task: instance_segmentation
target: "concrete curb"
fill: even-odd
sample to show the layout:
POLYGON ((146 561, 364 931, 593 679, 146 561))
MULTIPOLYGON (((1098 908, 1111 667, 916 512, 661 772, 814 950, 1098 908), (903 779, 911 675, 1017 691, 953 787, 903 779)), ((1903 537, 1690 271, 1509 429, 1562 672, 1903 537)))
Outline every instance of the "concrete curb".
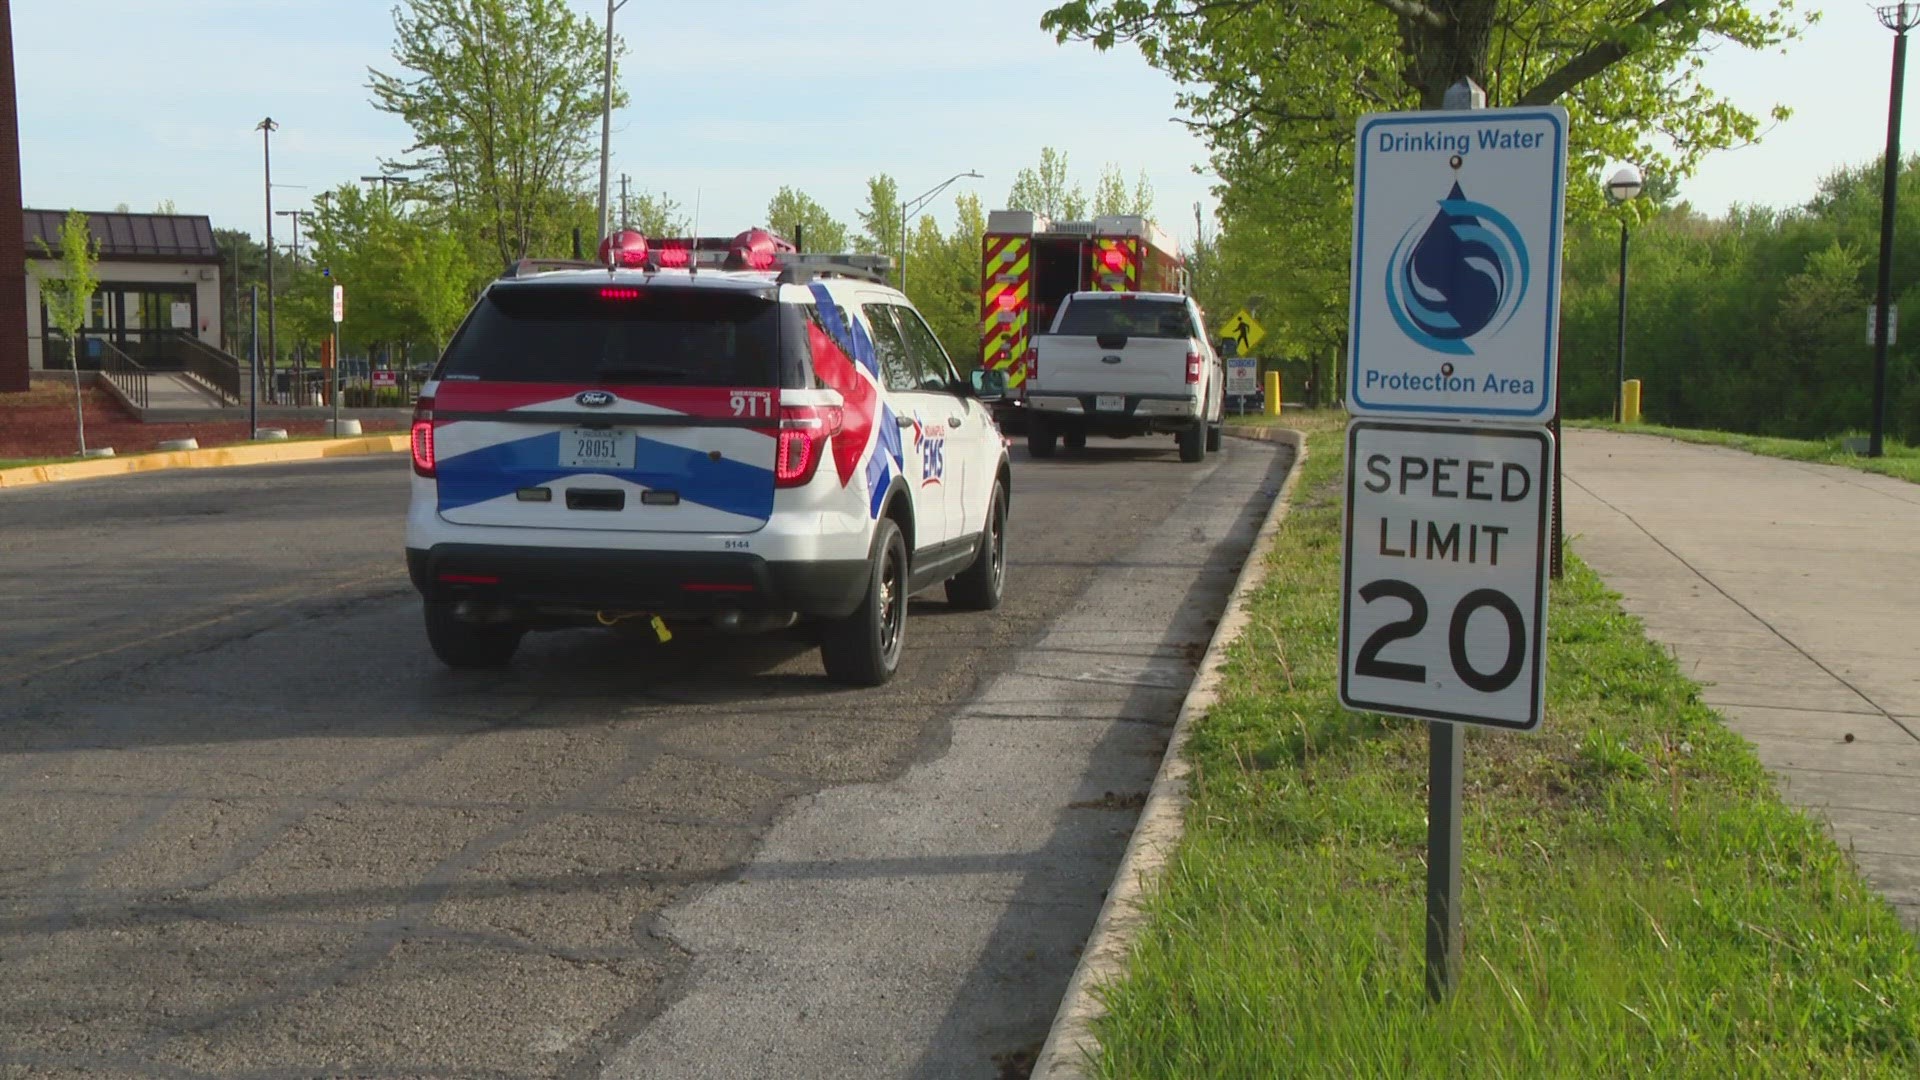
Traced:
POLYGON ((406 433, 292 443, 256 443, 188 451, 142 453, 120 458, 68 462, 0 469, 0 490, 50 483, 115 476, 152 471, 195 468, 213 468, 316 460, 328 458, 406 451, 411 441, 406 433))
POLYGON ((1096 994, 1099 988, 1124 976, 1132 946, 1147 922, 1141 899, 1159 878, 1183 835, 1189 767, 1183 753, 1193 721, 1215 704, 1226 651, 1248 622, 1247 604, 1269 574, 1266 553, 1289 508, 1291 496, 1307 454, 1305 434, 1293 429, 1227 426, 1227 435, 1291 445, 1295 456, 1287 478, 1258 533, 1190 689, 1182 702, 1165 754, 1120 865, 1030 1076, 1036 1080, 1077 1080, 1092 1075, 1087 1068, 1099 1048, 1091 1025, 1105 1012, 1096 994))

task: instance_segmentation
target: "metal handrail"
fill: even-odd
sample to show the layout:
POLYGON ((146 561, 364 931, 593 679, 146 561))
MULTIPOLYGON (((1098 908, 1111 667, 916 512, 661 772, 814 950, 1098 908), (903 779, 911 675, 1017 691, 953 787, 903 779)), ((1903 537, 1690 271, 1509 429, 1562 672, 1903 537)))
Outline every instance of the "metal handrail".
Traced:
POLYGON ((109 341, 102 340, 101 369, 104 375, 135 407, 144 410, 149 407, 149 371, 109 341))
POLYGON ((228 404, 239 405, 243 400, 242 368, 235 359, 207 345, 191 335, 182 335, 172 340, 178 342, 185 370, 198 377, 222 396, 228 404))

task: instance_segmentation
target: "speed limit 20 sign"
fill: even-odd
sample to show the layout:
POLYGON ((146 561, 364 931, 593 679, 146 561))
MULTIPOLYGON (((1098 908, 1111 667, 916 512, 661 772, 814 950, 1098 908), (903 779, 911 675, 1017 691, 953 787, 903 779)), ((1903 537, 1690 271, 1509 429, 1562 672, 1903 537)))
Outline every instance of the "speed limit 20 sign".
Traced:
POLYGON ((1340 700, 1351 709, 1523 731, 1536 729, 1542 716, 1552 438, 1544 429, 1356 420, 1349 425, 1341 653, 1340 700))

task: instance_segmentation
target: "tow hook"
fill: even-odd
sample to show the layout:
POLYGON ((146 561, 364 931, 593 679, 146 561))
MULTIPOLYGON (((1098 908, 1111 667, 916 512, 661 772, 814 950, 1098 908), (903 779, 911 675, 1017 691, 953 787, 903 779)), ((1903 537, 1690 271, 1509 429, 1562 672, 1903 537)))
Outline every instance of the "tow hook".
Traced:
POLYGON ((629 619, 646 618, 660 643, 670 642, 673 636, 663 619, 657 615, 641 612, 613 612, 601 611, 596 613, 595 618, 600 625, 611 627, 629 619))

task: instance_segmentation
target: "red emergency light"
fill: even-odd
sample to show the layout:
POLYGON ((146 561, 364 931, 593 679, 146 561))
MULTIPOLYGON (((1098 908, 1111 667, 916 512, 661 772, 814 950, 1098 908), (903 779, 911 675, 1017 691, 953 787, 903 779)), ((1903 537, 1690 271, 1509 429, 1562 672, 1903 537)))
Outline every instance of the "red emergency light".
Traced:
POLYGON ((636 230, 624 229, 611 234, 600 244, 599 259, 604 264, 624 268, 640 268, 646 265, 649 247, 646 237, 636 230))
POLYGON ((1108 248, 1103 253, 1103 260, 1106 267, 1117 272, 1125 268, 1127 260, 1126 253, 1118 248, 1108 248))
POLYGON ((725 265, 727 269, 769 270, 774 268, 780 246, 773 234, 763 229, 754 228, 738 234, 731 243, 725 265))
POLYGON ((1003 292, 997 297, 995 302, 1000 310, 1009 311, 1018 307, 1021 301, 1018 297, 1011 292, 1003 292))

